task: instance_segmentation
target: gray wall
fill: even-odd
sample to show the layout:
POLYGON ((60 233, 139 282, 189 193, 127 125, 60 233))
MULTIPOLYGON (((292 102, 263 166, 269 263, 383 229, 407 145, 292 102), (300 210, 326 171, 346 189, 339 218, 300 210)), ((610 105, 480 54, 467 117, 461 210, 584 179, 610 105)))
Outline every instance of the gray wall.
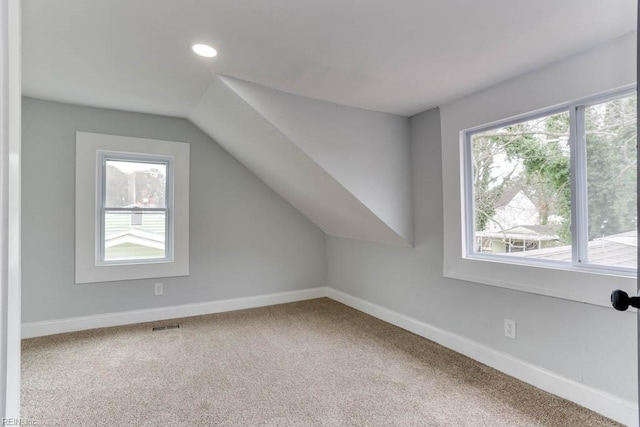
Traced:
POLYGON ((23 323, 233 298, 324 286, 326 267, 324 234, 315 226, 207 136, 186 120, 182 119, 85 107, 23 98, 23 155, 22 248, 23 252, 22 309, 23 323), (75 131, 81 131, 187 142, 191 145, 190 206, 190 276, 184 277, 74 285, 75 131), (153 282, 164 282, 164 296, 153 296, 153 282))
POLYGON ((609 308, 574 302, 473 283, 443 278, 443 206, 440 123, 439 110, 434 109, 413 117, 410 122, 415 229, 415 249, 408 249, 327 236, 328 283, 330 287, 467 338, 582 383, 632 401, 636 400, 636 335, 635 313, 621 313, 609 308), (503 337, 503 318, 516 319, 518 336, 516 341, 503 337))

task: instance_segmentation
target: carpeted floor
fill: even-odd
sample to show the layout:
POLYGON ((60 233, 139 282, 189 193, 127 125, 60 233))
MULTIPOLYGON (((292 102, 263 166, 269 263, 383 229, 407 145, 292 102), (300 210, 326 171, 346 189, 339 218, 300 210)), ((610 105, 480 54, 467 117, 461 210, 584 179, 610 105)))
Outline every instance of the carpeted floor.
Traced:
POLYGON ((328 299, 316 300, 171 321, 95 330, 24 340, 22 371, 22 417, 42 425, 79 426, 320 426, 608 426, 617 424, 586 409, 530 386, 429 341, 328 299), (179 323, 181 328, 152 332, 151 326, 179 323))

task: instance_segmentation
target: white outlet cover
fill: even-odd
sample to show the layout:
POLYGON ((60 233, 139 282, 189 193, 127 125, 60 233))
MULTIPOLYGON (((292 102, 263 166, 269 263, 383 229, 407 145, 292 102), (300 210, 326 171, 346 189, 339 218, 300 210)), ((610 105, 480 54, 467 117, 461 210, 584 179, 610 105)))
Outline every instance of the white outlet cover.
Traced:
POLYGON ((155 283, 154 288, 154 292, 156 296, 163 295, 163 284, 161 283, 155 283))
POLYGON ((505 337, 513 339, 516 339, 516 323, 514 320, 508 319, 504 319, 504 333, 505 337))

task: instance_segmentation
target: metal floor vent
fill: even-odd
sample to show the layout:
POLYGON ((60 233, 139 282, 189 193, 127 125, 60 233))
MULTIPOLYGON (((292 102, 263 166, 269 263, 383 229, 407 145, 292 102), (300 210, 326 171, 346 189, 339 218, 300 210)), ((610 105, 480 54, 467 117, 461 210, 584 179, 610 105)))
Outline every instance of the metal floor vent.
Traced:
POLYGON ((173 329, 177 329, 181 327, 180 326, 179 324, 174 324, 172 325, 163 326, 153 327, 152 330, 153 332, 158 331, 173 329))

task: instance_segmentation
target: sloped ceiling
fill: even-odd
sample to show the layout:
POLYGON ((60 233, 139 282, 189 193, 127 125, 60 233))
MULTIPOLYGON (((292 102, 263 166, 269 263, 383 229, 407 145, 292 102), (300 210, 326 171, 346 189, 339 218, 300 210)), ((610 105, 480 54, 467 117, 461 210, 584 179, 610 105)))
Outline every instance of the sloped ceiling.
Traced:
POLYGON ((219 77, 223 82, 287 137, 294 144, 381 220, 408 242, 412 242, 412 212, 408 120, 403 117, 343 106, 285 93, 252 83, 228 77, 219 77))
MULTIPOLYGON (((409 246, 412 239, 412 227, 402 230, 404 235, 395 230, 377 216, 355 195, 347 190, 335 177, 330 174, 251 104, 247 102, 223 79, 215 78, 189 117, 192 122, 198 126, 325 232, 331 235, 405 246, 409 246)), ((408 141, 392 141, 398 145, 406 144, 408 141)), ((408 199, 407 211, 411 211, 411 203, 408 199)), ((246 92, 250 92, 251 88, 244 87, 246 92)))
POLYGON ((23 94, 32 97, 84 105, 189 118, 328 234, 407 246, 412 240, 407 117, 636 30, 636 0, 514 0, 390 1, 330 0, 307 2, 297 0, 241 1, 213 0, 104 0, 23 0, 23 94), (188 48, 197 42, 211 43, 220 53, 214 60, 197 57, 188 48))

